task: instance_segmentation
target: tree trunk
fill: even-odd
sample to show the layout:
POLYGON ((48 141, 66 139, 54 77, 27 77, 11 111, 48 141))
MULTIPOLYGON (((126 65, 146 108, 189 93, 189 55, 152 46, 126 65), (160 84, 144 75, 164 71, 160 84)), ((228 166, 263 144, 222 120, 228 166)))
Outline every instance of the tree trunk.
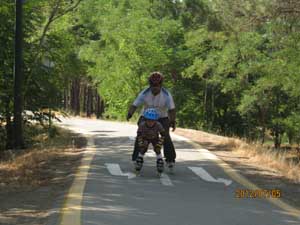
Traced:
POLYGON ((263 125, 261 133, 261 144, 263 145, 265 141, 265 129, 266 131, 265 125, 263 125))
POLYGON ((98 93, 96 93, 96 111, 95 109, 97 119, 99 119, 101 116, 101 101, 100 97, 98 93))
POLYGON ((23 86, 24 78, 22 69, 23 67, 23 58, 22 54, 23 42, 22 21, 23 11, 23 0, 16 0, 16 20, 15 43, 15 54, 14 77, 14 128, 13 132, 14 138, 14 148, 19 149, 24 148, 23 129, 23 119, 22 115, 23 107, 23 86))
POLYGON ((74 111, 74 80, 71 81, 70 96, 70 107, 71 111, 74 111))
POLYGON ((207 87, 208 89, 207 85, 207 81, 205 78, 205 83, 204 98, 204 104, 203 102, 204 107, 204 111, 205 117, 204 119, 208 125, 209 122, 208 119, 208 112, 206 111, 208 111, 207 107, 208 109, 207 104, 207 87))
POLYGON ((71 108, 71 101, 70 103, 71 99, 71 90, 70 92, 71 87, 70 87, 71 85, 69 84, 71 84, 69 80, 67 83, 66 81, 65 94, 65 100, 64 104, 65 110, 70 110, 71 108))
POLYGON ((278 128, 275 128, 275 134, 274 145, 276 149, 279 149, 281 145, 281 136, 278 128))
POLYGON ((83 100, 82 107, 83 105, 82 109, 84 113, 86 113, 87 107, 87 86, 88 85, 84 84, 83 91, 83 100))
POLYGON ((100 98, 100 104, 101 102, 100 107, 100 117, 102 117, 103 112, 104 114, 105 108, 104 100, 100 98))
POLYGON ((92 87, 91 90, 90 94, 91 96, 90 95, 91 101, 91 114, 95 113, 94 112, 94 107, 95 109, 94 104, 94 90, 92 87))
POLYGON ((92 90, 90 86, 88 86, 87 97, 87 111, 86 116, 89 117, 91 116, 92 112, 92 90))
MULTIPOLYGON (((274 142, 275 142, 274 144, 276 149, 279 149, 281 144, 281 131, 280 127, 278 123, 276 123, 275 126, 275 138, 274 142)), ((280 115, 279 109, 280 103, 280 95, 279 90, 276 94, 276 104, 275 102, 276 112, 277 116, 280 117, 279 115, 280 115)))
POLYGON ((215 101, 214 91, 212 87, 211 92, 211 117, 210 130, 212 130, 214 123, 214 118, 215 114, 214 111, 215 103, 214 99, 215 101))
POLYGON ((6 149, 12 149, 13 147, 13 133, 11 117, 11 113, 9 107, 10 101, 8 98, 5 103, 5 108, 6 108, 5 112, 6 122, 5 129, 6 127, 6 149))
POLYGON ((99 114, 99 110, 100 100, 98 95, 96 95, 95 98, 95 105, 96 103, 95 108, 95 114, 97 119, 99 119, 100 115, 99 114))
POLYGON ((77 78, 72 81, 71 94, 71 108, 75 115, 79 115, 80 113, 80 80, 81 79, 77 78))
POLYGON ((76 116, 80 114, 80 81, 81 80, 77 79, 75 81, 75 97, 74 95, 75 99, 75 114, 76 116))
POLYGON ((265 134, 266 126, 266 122, 267 108, 263 107, 259 107, 259 115, 260 119, 259 117, 260 125, 262 126, 261 135, 261 144, 264 144, 265 140, 265 134))
POLYGON ((68 93, 67 86, 64 90, 64 110, 67 110, 68 106, 67 104, 68 98, 67 97, 68 93))

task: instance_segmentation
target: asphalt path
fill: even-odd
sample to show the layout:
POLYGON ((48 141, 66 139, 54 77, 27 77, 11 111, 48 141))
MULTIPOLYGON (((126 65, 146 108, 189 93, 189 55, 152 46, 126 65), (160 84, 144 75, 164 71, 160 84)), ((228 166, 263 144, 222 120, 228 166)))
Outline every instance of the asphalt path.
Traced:
POLYGON ((106 225, 140 225, 144 224, 159 225, 254 225, 258 224, 265 225, 283 225, 300 224, 300 219, 291 215, 285 210, 273 204, 265 198, 236 198, 237 189, 248 189, 233 179, 215 162, 216 156, 204 149, 198 148, 193 145, 184 138, 172 134, 177 154, 176 165, 173 175, 166 170, 162 177, 158 177, 156 172, 155 157, 152 148, 147 151, 141 176, 135 177, 131 157, 137 126, 127 123, 107 122, 107 121, 73 118, 71 119, 63 119, 62 125, 79 133, 89 135, 89 144, 94 148, 90 152, 83 168, 85 172, 78 176, 74 184, 75 188, 70 191, 62 212, 62 218, 59 224, 106 225))

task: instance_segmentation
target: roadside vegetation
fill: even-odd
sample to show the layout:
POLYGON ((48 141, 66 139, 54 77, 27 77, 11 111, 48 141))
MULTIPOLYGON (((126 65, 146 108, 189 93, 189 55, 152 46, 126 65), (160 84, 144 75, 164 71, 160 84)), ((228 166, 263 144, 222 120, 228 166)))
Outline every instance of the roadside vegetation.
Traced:
POLYGON ((24 133, 27 147, 27 150, 17 151, 9 150, 0 152, 0 210, 1 224, 20 224, 27 225, 46 224, 47 220, 58 211, 56 207, 58 199, 65 195, 72 183, 81 160, 86 144, 86 139, 67 130, 55 127, 56 131, 56 135, 52 136, 47 129, 36 124, 31 126, 27 126, 24 133))
POLYGON ((225 140, 222 144, 230 147, 233 152, 239 156, 246 157, 249 161, 247 162, 253 163, 262 167, 276 171, 277 176, 281 176, 287 178, 295 183, 300 183, 300 155, 298 150, 294 148, 283 148, 279 151, 269 146, 264 146, 257 144, 250 144, 243 141, 239 139, 230 138, 225 140))
MULTIPOLYGON (((61 0, 26 1, 23 5, 24 42, 23 67, 24 83, 21 94, 24 100, 23 109, 34 114, 29 118, 24 115, 24 124, 28 121, 34 121, 52 127, 53 111, 62 109, 75 115, 82 115, 121 120, 125 119, 127 109, 139 92, 147 86, 147 78, 151 71, 159 70, 165 75, 165 85, 172 93, 176 102, 178 126, 206 131, 226 136, 241 138, 249 143, 257 143, 257 154, 261 154, 262 145, 270 149, 277 155, 289 148, 293 152, 299 151, 300 139, 300 41, 300 5, 299 1, 259 0, 166 0, 122 0, 118 1, 104 0, 79 0, 75 1, 61 0)), ((14 95, 13 90, 15 3, 9 0, 3 0, 0 7, 0 102, 0 150, 14 148, 14 138, 19 135, 13 127, 14 95)), ((26 125, 24 125, 25 132, 23 144, 26 149, 26 125)), ((252 152, 248 149, 244 152, 252 152)))
MULTIPOLYGON (((288 145, 283 147, 279 150, 272 147, 272 145, 262 145, 258 143, 250 143, 236 137, 226 137, 213 134, 197 130, 190 129, 178 128, 175 133, 190 139, 199 144, 204 148, 214 152, 218 157, 227 162, 232 166, 236 166, 239 171, 242 167, 247 165, 261 169, 263 172, 267 171, 271 171, 273 176, 278 178, 279 177, 285 178, 292 183, 299 184, 300 182, 300 155, 298 150, 288 145)), ((262 175, 262 172, 256 171, 257 176, 262 175)))
POLYGON ((50 136, 48 130, 38 125, 33 125, 26 127, 25 137, 28 149, 20 151, 0 151, 0 183, 1 187, 11 187, 6 190, 13 188, 26 187, 30 188, 42 186, 57 182, 62 182, 66 177, 66 173, 68 173, 68 168, 72 167, 80 162, 81 154, 86 144, 86 139, 61 128, 54 127, 56 134, 55 136, 50 136))

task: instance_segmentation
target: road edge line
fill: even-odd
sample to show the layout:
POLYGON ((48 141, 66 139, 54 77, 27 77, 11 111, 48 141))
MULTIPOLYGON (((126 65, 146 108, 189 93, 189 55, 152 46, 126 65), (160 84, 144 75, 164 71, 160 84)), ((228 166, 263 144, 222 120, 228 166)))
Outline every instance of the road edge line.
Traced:
MULTIPOLYGON (((227 163, 221 159, 219 157, 209 150, 205 149, 215 156, 216 157, 209 159, 215 162, 220 168, 222 168, 225 173, 234 180, 244 186, 248 189, 256 190, 260 189, 257 185, 252 182, 242 175, 237 172, 227 163)), ((280 199, 276 198, 267 198, 265 199, 280 208, 284 210, 288 214, 295 217, 299 220, 300 220, 300 209, 297 208, 292 206, 280 199)), ((172 135, 181 137, 182 138, 186 139, 185 141, 189 143, 195 147, 197 151, 200 151, 200 149, 203 149, 201 145, 183 136, 176 134, 172 134, 172 135)))
POLYGON ((83 195, 91 163, 94 157, 96 150, 93 137, 85 135, 87 139, 87 144, 86 149, 82 158, 80 166, 76 170, 74 181, 66 195, 64 201, 63 206, 60 210, 61 214, 59 222, 60 225, 81 225, 81 214, 83 195))

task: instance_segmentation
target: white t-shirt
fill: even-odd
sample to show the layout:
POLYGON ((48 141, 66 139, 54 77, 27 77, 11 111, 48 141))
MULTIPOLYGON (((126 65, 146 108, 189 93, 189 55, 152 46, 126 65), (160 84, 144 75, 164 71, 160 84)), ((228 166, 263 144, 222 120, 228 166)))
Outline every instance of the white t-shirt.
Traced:
POLYGON ((138 96, 135 100, 133 104, 134 106, 138 107, 143 104, 143 108, 141 112, 143 115, 144 110, 148 108, 154 108, 158 111, 159 115, 159 119, 160 118, 168 117, 168 110, 170 110, 175 109, 175 105, 173 99, 173 98, 169 91, 164 88, 161 88, 161 90, 159 94, 155 95, 152 94, 150 87, 149 87, 140 92, 138 96))

